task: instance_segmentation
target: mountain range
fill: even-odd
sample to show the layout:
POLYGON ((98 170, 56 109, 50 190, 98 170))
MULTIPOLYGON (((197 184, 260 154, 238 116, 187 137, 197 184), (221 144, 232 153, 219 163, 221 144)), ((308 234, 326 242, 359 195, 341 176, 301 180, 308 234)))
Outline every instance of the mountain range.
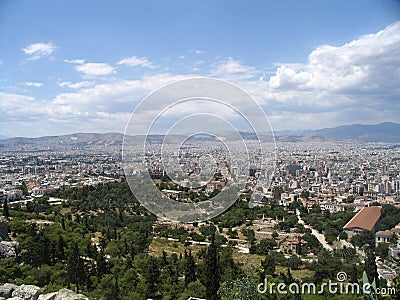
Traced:
MULTIPOLYGON (((374 125, 364 125, 360 124, 346 125, 330 128, 326 128, 315 130, 293 130, 275 131, 274 134, 277 141, 289 141, 326 140, 350 140, 370 142, 381 142, 400 143, 400 124, 389 122, 385 122, 374 125)), ((0 140, 0 145, 19 144, 67 144, 83 146, 86 145, 121 145, 123 141, 123 134, 119 133, 77 133, 73 134, 56 136, 47 136, 35 138, 17 137, 7 138, 0 140)), ((240 132, 241 136, 246 139, 255 139, 256 135, 252 133, 240 132)), ((153 141, 163 141, 164 135, 152 135, 147 138, 153 141)), ((128 140, 133 142, 138 139, 134 136, 129 136, 128 140)))

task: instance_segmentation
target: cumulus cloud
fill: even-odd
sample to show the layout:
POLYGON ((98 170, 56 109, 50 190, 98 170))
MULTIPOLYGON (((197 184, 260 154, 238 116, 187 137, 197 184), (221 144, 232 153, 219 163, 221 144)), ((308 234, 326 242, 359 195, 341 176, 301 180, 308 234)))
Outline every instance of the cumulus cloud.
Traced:
POLYGON ((74 68, 79 72, 83 73, 87 76, 94 76, 107 75, 113 73, 115 73, 115 68, 110 65, 106 63, 99 63, 87 62, 86 63, 84 59, 77 59, 73 60, 64 60, 65 62, 74 64, 78 65, 74 68))
MULTIPOLYGON (((233 58, 221 59, 213 65, 209 66, 209 75, 234 82, 254 97, 260 103, 270 119, 274 129, 303 129, 327 127, 353 123, 377 123, 385 121, 400 121, 398 114, 400 107, 399 97, 400 75, 400 22, 389 26, 381 31, 361 37, 342 45, 323 45, 313 50, 303 62, 276 63, 271 77, 261 76, 263 71, 233 58)), ((139 101, 150 92, 170 82, 191 77, 191 75, 180 75, 167 73, 145 76, 134 80, 113 78, 105 82, 91 78, 76 82, 69 81, 59 82, 58 85, 72 90, 65 91, 43 102, 29 96, 12 94, 0 94, 0 110, 5 112, 0 118, 0 122, 7 124, 16 120, 32 120, 29 128, 43 128, 43 119, 49 120, 54 134, 81 131, 83 125, 86 131, 123 131, 131 113, 139 101)), ((82 59, 64 60, 75 65, 76 70, 87 76, 107 75, 115 72, 115 67, 106 63, 88 62, 82 59)), ((146 58, 133 56, 119 60, 117 65, 138 66, 150 68, 155 66, 146 58)), ((139 125, 148 117, 145 113, 135 118, 139 125)), ((196 105, 178 108, 187 111, 198 111, 196 105)), ((25 85, 34 87, 41 83, 33 82, 25 85)), ((240 103, 240 109, 246 110, 246 103, 240 103)), ((177 107, 171 111, 174 115, 180 113, 177 107)), ((8 125, 9 131, 16 130, 8 125)), ((210 111, 217 110, 210 106, 210 111)), ((11 132, 6 135, 16 135, 11 132)), ((36 55, 33 51, 32 58, 36 55)))
POLYGON ((115 68, 110 65, 106 63, 83 63, 83 64, 76 66, 76 70, 85 74, 86 75, 91 76, 106 75, 114 72, 115 68))
POLYGON ((30 56, 29 60, 36 60, 43 57, 47 57, 51 55, 55 50, 56 46, 51 43, 34 43, 36 44, 31 44, 21 50, 25 53, 30 56))
POLYGON ((89 81, 82 81, 74 83, 68 82, 60 82, 58 85, 62 87, 67 87, 73 89, 78 89, 91 86, 93 83, 89 81))
POLYGON ((23 84, 29 87, 36 87, 38 88, 42 86, 44 84, 40 82, 24 82, 23 84))
POLYGON ((231 57, 227 59, 217 63, 214 68, 209 75, 222 78, 229 80, 235 80, 233 81, 242 80, 247 80, 255 77, 259 72, 255 67, 243 65, 240 61, 236 60, 231 57))
POLYGON ((310 89, 336 92, 341 91, 352 90, 365 91, 370 92, 377 89, 382 91, 384 87, 392 87, 399 86, 400 80, 400 21, 376 33, 367 35, 341 46, 322 45, 310 53, 307 64, 302 67, 282 64, 278 68, 275 75, 270 78, 269 83, 269 87, 274 90, 281 90, 294 89, 305 90, 310 89), (390 74, 398 76, 387 76, 390 74))
POLYGON ((141 57, 133 56, 132 57, 128 57, 121 60, 116 63, 119 65, 125 65, 133 67, 138 66, 140 66, 148 68, 155 68, 156 66, 152 63, 145 57, 141 57))
MULTIPOLYGON (((400 81, 400 22, 397 22, 376 33, 366 35, 340 46, 322 45, 311 52, 306 63, 279 63, 274 75, 270 77, 266 85, 266 93, 264 93, 265 105, 276 111, 281 111, 283 115, 291 111, 293 115, 313 116, 314 120, 307 118, 300 122, 299 128, 312 128, 316 122, 321 123, 319 127, 339 125, 345 123, 376 123, 387 120, 400 121, 394 112, 400 110, 398 101, 400 81), (380 113, 385 110, 385 117, 380 113)), ((292 123, 293 118, 289 118, 292 123)))

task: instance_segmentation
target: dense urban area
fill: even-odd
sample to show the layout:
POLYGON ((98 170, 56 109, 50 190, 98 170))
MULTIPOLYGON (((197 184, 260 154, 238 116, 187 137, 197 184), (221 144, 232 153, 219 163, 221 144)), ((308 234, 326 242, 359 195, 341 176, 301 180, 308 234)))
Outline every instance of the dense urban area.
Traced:
MULTIPOLYGON (((77 136, 65 136, 64 139, 23 142, 17 140, 0 143, 0 196, 2 217, 0 221, 0 297, 30 299, 302 299, 400 299, 400 145, 395 143, 317 140, 278 141, 276 167, 270 184, 255 185, 260 170, 249 168, 245 185, 233 206, 221 215, 208 221, 185 224, 158 218, 137 201, 130 190, 121 165, 121 144, 112 140, 81 142, 77 136), (326 289, 319 293, 289 290, 293 284, 314 283, 318 290, 329 281, 347 283, 372 284, 371 293, 366 296, 362 289, 357 292, 331 292, 326 289), (251 206, 250 198, 255 189, 263 197, 251 206), (263 293, 259 288, 264 282, 268 286, 263 293), (275 288, 284 283, 284 289, 275 288)), ((154 183, 165 196, 184 202, 199 202, 209 199, 224 189, 233 171, 224 163, 212 171, 211 178, 200 187, 180 186, 174 183, 159 164, 151 163, 148 168, 154 183)), ((196 174, 196 167, 188 163, 182 167, 187 174, 196 174)), ((203 142, 196 149, 210 146, 203 142)))

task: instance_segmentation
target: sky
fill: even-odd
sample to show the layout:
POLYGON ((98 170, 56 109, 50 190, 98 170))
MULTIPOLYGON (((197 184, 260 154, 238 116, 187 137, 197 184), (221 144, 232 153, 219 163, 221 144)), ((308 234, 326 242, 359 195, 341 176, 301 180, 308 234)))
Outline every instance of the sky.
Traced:
POLYGON ((235 84, 252 96, 265 112, 274 130, 315 129, 355 123, 372 124, 389 121, 400 123, 400 1, 379 0, 351 1, 331 0, 323 1, 106 1, 82 1, 74 0, 42 1, 0 0, 0 136, 20 136, 34 137, 82 132, 123 132, 134 109, 146 95, 168 83, 182 79, 203 76, 225 80, 235 84))

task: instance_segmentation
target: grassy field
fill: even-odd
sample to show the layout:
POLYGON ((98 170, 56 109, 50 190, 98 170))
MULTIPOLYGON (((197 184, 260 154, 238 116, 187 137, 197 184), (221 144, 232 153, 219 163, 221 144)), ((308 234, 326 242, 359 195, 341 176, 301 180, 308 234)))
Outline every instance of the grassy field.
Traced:
MULTIPOLYGON (((184 255, 185 247, 182 243, 170 241, 164 238, 154 238, 152 242, 149 247, 150 254, 156 256, 161 256, 163 250, 169 255, 176 253, 179 257, 179 253, 180 254, 184 255)), ((237 249, 233 249, 233 257, 235 261, 239 263, 243 266, 254 266, 255 268, 259 268, 261 264, 261 260, 263 260, 264 256, 256 254, 250 254, 240 253, 237 249)), ((297 279, 301 279, 313 276, 314 272, 306 269, 301 269, 297 270, 291 270, 292 276, 297 279)), ((208 246, 195 245, 191 245, 186 248, 192 251, 193 254, 196 254, 200 249, 204 249, 208 246)), ((287 267, 282 266, 278 265, 276 268, 276 273, 287 273, 287 267)))

